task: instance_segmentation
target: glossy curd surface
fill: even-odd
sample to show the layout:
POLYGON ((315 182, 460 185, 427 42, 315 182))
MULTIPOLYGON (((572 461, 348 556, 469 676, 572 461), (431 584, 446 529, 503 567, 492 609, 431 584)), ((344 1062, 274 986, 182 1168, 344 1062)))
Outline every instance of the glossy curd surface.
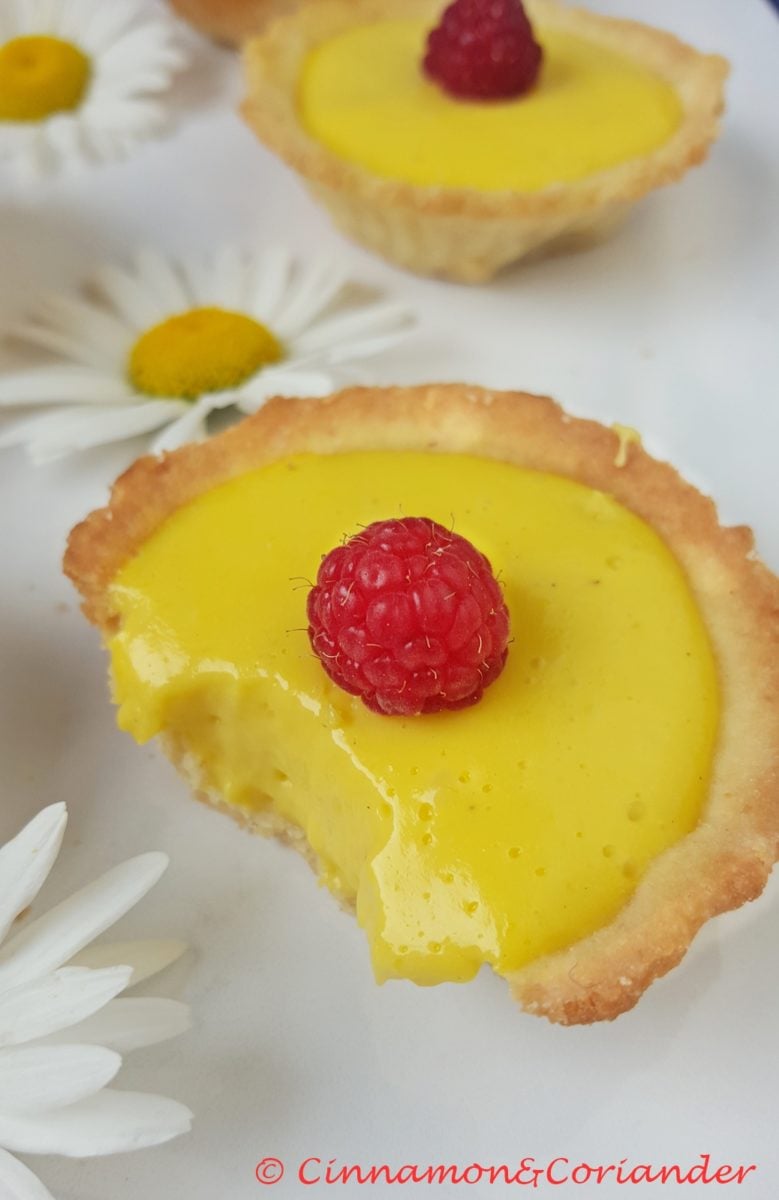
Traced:
POLYGON ((466 101, 454 99, 425 77, 420 66, 427 30, 423 22, 396 19, 354 28, 332 37, 310 53, 302 73, 298 99, 300 115, 306 129, 333 152, 382 176, 424 186, 462 187, 488 191, 508 189, 533 192, 554 184, 575 181, 651 152, 670 138, 681 121, 681 105, 675 89, 641 64, 587 40, 555 30, 538 31, 545 55, 537 85, 529 94, 507 101, 466 101))
POLYGON ((120 724, 141 742, 164 730, 201 765, 205 781, 233 805, 249 811, 270 805, 304 831, 320 862, 324 884, 356 905, 379 979, 402 975, 423 983, 468 979, 487 961, 504 974, 539 955, 565 946, 609 922, 631 894, 648 862, 695 826, 705 800, 718 716, 717 677, 707 635, 679 565, 652 529, 608 496, 561 478, 473 457, 397 452, 287 458, 220 486, 173 514, 118 575, 111 592, 122 626, 110 643, 120 724), (305 610, 307 591, 324 553, 363 524, 400 514, 428 517, 454 527, 488 556, 505 589, 514 638, 503 673, 473 709, 408 719, 376 715, 331 683, 308 647, 305 610))

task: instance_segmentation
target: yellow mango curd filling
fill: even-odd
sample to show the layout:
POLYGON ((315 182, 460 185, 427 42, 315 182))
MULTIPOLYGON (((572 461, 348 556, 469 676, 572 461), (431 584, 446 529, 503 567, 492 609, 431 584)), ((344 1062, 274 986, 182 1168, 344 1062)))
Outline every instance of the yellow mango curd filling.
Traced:
POLYGON ((707 791, 718 716, 718 684, 708 636, 676 558, 649 526, 607 495, 558 477, 474 457, 403 452, 363 452, 286 458, 217 487, 173 514, 114 579, 111 597, 122 624, 109 642, 120 725, 142 742, 163 730, 202 767, 204 782, 246 813, 271 807, 304 831, 322 866, 322 880, 337 896, 353 902, 370 942, 376 978, 404 976, 423 984, 471 978, 485 961, 504 974, 540 955, 562 948, 609 922, 629 898, 648 863, 696 826, 707 791), (306 632, 306 596, 323 554, 361 526, 392 515, 423 515, 453 527, 487 554, 504 587, 514 636, 504 671, 474 708, 407 719, 377 715, 332 683, 311 651, 306 632))
POLYGON ((309 133, 336 154, 381 176, 424 186, 464 187, 488 191, 509 189, 535 192, 553 184, 574 181, 651 152, 669 139, 681 122, 681 102, 673 87, 639 63, 585 39, 552 29, 538 31, 545 55, 538 82, 529 94, 507 101, 465 101, 452 98, 422 74, 421 62, 428 26, 415 20, 391 20, 349 29, 314 48, 305 63, 299 86, 298 104, 301 121, 309 133))

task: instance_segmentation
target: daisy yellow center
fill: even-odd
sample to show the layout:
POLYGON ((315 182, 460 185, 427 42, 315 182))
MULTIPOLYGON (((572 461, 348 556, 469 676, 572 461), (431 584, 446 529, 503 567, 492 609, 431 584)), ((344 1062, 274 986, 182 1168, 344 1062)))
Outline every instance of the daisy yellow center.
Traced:
POLYGON ((138 338, 130 353, 128 371, 131 383, 139 391, 149 395, 194 400, 207 393, 222 391, 239 386, 262 368, 283 358, 283 345, 265 325, 243 314, 214 307, 202 307, 174 316, 149 329, 138 338))
POLYGON ((14 38, 0 47, 0 121, 40 121, 58 112, 70 111, 78 107, 88 86, 92 70, 90 60, 75 44, 55 37, 36 35, 14 38))

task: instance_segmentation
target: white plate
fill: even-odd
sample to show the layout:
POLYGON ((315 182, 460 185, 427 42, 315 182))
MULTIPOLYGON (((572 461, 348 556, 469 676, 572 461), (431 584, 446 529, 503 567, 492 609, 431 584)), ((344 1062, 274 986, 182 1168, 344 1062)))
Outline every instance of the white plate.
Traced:
MULTIPOLYGON (((284 1159, 288 1171, 271 1195, 321 1194, 296 1182, 297 1164, 309 1156, 344 1164, 515 1164, 524 1157, 605 1163, 693 1164, 703 1152, 719 1162, 758 1164, 738 1195, 765 1200, 777 1194, 776 1091, 779 891, 775 880, 758 903, 708 925, 685 962, 615 1024, 563 1030, 515 1011, 504 984, 484 972, 474 984, 423 990, 401 982, 375 987, 362 934, 291 852, 246 837, 230 822, 196 804, 155 748, 140 749, 115 730, 107 695, 104 657, 58 568, 66 530, 104 497, 107 483, 140 447, 139 442, 36 471, 16 452, 3 455, 0 473, 0 791, 0 836, 6 837, 46 802, 67 799, 72 819, 62 860, 44 898, 51 900, 117 860, 149 847, 166 849, 174 862, 163 882, 124 926, 130 933, 184 936, 197 952, 188 965, 172 970, 159 989, 191 1000, 198 1028, 188 1037, 134 1057, 120 1078, 124 1086, 162 1090, 189 1103, 198 1117, 192 1135, 157 1150, 110 1160, 40 1162, 37 1169, 62 1200, 180 1196, 193 1200, 246 1200, 263 1194, 254 1165, 266 1155, 284 1159)), ((779 428, 776 291, 779 133, 775 76, 779 21, 763 0, 654 0, 650 18, 734 62, 724 136, 706 166, 643 204, 618 238, 590 252, 527 267, 479 290, 411 278, 342 241, 300 187, 231 114, 238 88, 233 57, 204 45, 179 91, 176 129, 123 166, 92 171, 23 195, 6 184, 0 194, 0 304, 5 314, 18 310, 33 287, 73 281, 92 263, 148 242, 185 252, 230 239, 284 240, 306 252, 333 249, 364 277, 417 307, 424 319, 419 337, 371 370, 371 379, 402 382, 447 377, 549 392, 577 413, 640 428, 648 446, 718 498, 724 519, 754 525, 764 557, 779 568, 776 469, 779 428)), ((410 1189, 414 1194, 494 1196, 507 1189, 482 1184, 410 1189)), ((613 1179, 600 1187, 546 1187, 547 1195, 625 1196, 613 1179)), ((604 0, 595 7, 639 17, 648 11, 642 0, 604 0)), ((396 1195, 398 1186, 335 1185, 335 1195, 396 1195)))

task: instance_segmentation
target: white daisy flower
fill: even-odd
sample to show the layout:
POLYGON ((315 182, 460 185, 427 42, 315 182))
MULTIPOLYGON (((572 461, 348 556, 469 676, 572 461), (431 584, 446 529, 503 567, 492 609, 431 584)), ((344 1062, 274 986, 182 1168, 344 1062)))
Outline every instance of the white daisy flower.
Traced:
POLYGON ((13 159, 21 171, 36 177, 75 160, 100 161, 125 157, 137 142, 158 132, 166 114, 156 95, 168 89, 173 73, 183 65, 184 55, 175 42, 174 24, 163 15, 153 15, 135 0, 2 0, 0 7, 0 156, 13 159))
POLYGON ((36 462, 48 461, 74 451, 166 427, 151 445, 155 454, 205 436, 208 414, 234 405, 244 413, 256 412, 273 394, 320 397, 352 379, 348 363, 381 352, 404 335, 413 321, 407 309, 396 302, 358 299, 339 265, 327 260, 297 265, 283 249, 249 255, 229 246, 212 259, 177 263, 150 249, 139 252, 130 270, 106 264, 91 279, 89 295, 43 295, 27 320, 8 327, 8 333, 60 356, 62 363, 0 376, 0 406, 58 404, 60 410, 26 420, 0 435, 0 447, 24 444, 36 462))
POLYGON ((13 933, 14 922, 34 900, 50 872, 59 851, 67 819, 65 804, 55 804, 40 812, 15 838, 0 849, 0 1195, 6 1200, 52 1200, 49 1191, 12 1153, 87 1157, 111 1154, 160 1144, 190 1129, 192 1114, 181 1104, 159 1096, 115 1090, 107 1086, 116 1076, 126 1052, 178 1035, 189 1026, 187 1006, 168 999, 117 998, 122 991, 158 972, 181 955, 184 945, 173 941, 129 942, 89 947, 90 943, 133 907, 157 881, 169 862, 163 853, 146 853, 113 869, 42 916, 26 921, 13 933))

